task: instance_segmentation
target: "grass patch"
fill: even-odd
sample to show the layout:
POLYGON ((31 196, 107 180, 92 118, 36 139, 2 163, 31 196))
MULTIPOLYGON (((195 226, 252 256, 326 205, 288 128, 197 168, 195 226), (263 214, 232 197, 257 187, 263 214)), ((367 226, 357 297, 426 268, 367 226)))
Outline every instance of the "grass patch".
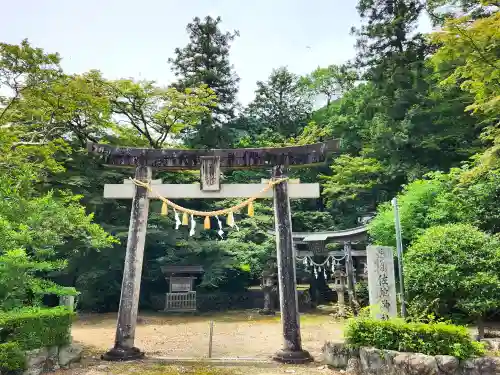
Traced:
POLYGON ((117 363, 109 366, 105 372, 118 375, 123 374, 157 375, 235 375, 239 375, 242 373, 236 370, 224 368, 198 365, 194 366, 190 366, 170 365, 158 363, 117 363))

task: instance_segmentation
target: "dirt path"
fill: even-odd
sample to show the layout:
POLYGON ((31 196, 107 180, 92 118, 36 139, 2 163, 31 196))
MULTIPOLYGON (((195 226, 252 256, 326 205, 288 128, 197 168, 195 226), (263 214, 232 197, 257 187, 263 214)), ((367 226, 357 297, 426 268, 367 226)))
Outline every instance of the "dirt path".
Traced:
MULTIPOLYGON (((179 317, 152 315, 141 315, 136 333, 136 346, 152 356, 191 358, 207 357, 208 345, 209 320, 214 320, 213 358, 268 358, 281 347, 281 324, 278 317, 263 317, 251 312, 242 312, 208 317, 179 317)), ((112 346, 115 332, 116 314, 106 314, 87 317, 75 323, 72 330, 74 339, 86 345, 90 345, 104 351, 112 346)), ((335 322, 328 316, 320 316, 302 315, 301 320, 301 326, 303 347, 311 353, 318 360, 324 341, 339 340, 342 336, 342 324, 335 322)))

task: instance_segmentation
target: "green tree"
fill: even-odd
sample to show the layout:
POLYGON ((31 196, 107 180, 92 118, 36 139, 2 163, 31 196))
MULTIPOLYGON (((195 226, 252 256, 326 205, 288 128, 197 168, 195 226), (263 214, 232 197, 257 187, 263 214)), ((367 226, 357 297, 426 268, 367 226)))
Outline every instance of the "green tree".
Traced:
POLYGON ((110 83, 110 97, 112 113, 120 117, 119 125, 114 128, 119 138, 132 136, 132 130, 152 148, 161 148, 168 142, 172 142, 174 137, 198 124, 211 110, 216 104, 216 98, 214 92, 205 85, 197 87, 188 87, 182 90, 174 88, 160 88, 153 82, 135 82, 131 80, 122 80, 110 83))
MULTIPOLYGON (((447 20, 442 30, 431 35, 433 41, 439 48, 431 60, 435 68, 440 74, 440 84, 444 86, 459 85, 461 89, 473 95, 474 100, 465 109, 471 111, 479 121, 485 126, 482 137, 491 147, 484 152, 481 163, 476 166, 476 170, 480 173, 498 164, 497 155, 500 142, 498 127, 500 108, 500 71, 499 56, 500 34, 498 30, 500 26, 500 13, 497 11, 490 15, 476 19, 472 16, 461 17, 447 20)), ((497 10, 499 4, 494 2, 484 2, 488 3, 495 3, 497 10)))
POLYGON ((8 308, 39 303, 44 293, 59 294, 69 292, 51 281, 49 272, 62 269, 72 254, 88 248, 100 249, 112 246, 116 241, 93 221, 93 215, 88 215, 83 207, 79 202, 80 198, 63 191, 56 192, 52 191, 45 192, 39 187, 46 181, 49 174, 63 172, 63 167, 54 158, 55 154, 68 152, 63 142, 58 140, 35 146, 19 145, 17 136, 8 128, 0 129, 0 173, 2 177, 0 181, 0 254, 2 258, 0 294, 2 308, 8 308))
MULTIPOLYGON (((441 223, 443 224, 453 222, 457 220, 456 211, 451 207, 456 200, 455 198, 446 205, 444 197, 451 198, 447 195, 452 191, 453 185, 453 180, 450 175, 439 173, 431 174, 428 179, 420 179, 412 182, 405 186, 402 192, 397 196, 401 223, 403 240, 405 247, 411 244, 420 235, 427 229, 433 225, 441 223)), ((381 245, 390 246, 396 246, 394 226, 394 216, 393 207, 389 201, 378 206, 378 211, 376 217, 369 223, 369 233, 374 242, 381 245)))
POLYGON ((228 142, 228 130, 224 125, 233 118, 236 107, 236 97, 239 79, 229 61, 229 54, 231 43, 240 34, 236 32, 224 32, 220 29, 221 17, 214 18, 207 16, 202 20, 197 16, 186 27, 190 41, 184 48, 175 48, 175 57, 168 60, 178 80, 173 86, 182 91, 189 88, 205 85, 214 92, 218 100, 218 104, 212 108, 210 115, 205 117, 197 127, 186 132, 186 141, 189 146, 194 148, 203 147, 210 148, 219 147, 223 144, 228 142))
POLYGON ((47 53, 40 48, 32 47, 26 38, 18 45, 0 43, 0 125, 10 122, 10 118, 13 108, 23 95, 24 91, 37 87, 41 83, 49 82, 58 76, 61 70, 59 65, 60 59, 58 54, 47 53))
POLYGON ((304 82, 316 95, 323 95, 326 99, 326 106, 328 107, 333 99, 339 98, 346 92, 352 88, 357 77, 355 72, 345 65, 329 65, 328 67, 324 68, 319 67, 310 74, 303 78, 304 82))
POLYGON ((60 73, 57 78, 47 82, 43 82, 34 87, 23 91, 23 96, 18 102, 15 114, 11 117, 13 125, 24 132, 23 143, 35 145, 58 139, 64 139, 71 143, 75 143, 79 147, 85 147, 87 141, 98 141, 113 129, 113 123, 110 102, 106 82, 97 70, 79 75, 67 75, 60 73))
POLYGON ((282 143, 292 137, 297 136, 307 123, 312 111, 312 103, 310 95, 300 77, 291 73, 286 67, 282 67, 273 71, 266 82, 258 81, 255 93, 255 99, 249 104, 248 109, 250 116, 255 118, 260 124, 258 131, 262 138, 273 140, 276 143, 282 143))
POLYGON ((410 298, 424 304, 430 305, 435 299, 439 299, 438 304, 438 312, 441 317, 453 312, 461 312, 478 321, 480 337, 484 335, 482 322, 488 312, 497 307, 499 303, 498 292, 500 285, 500 279, 498 275, 498 269, 500 262, 499 244, 497 239, 486 234, 475 227, 465 224, 452 224, 430 228, 421 235, 406 252, 404 258, 405 277, 410 298))
POLYGON ((387 200, 387 193, 385 189, 387 182, 387 176, 386 171, 383 165, 375 159, 361 156, 355 157, 348 155, 342 155, 334 160, 332 167, 331 165, 332 173, 330 176, 323 176, 324 181, 323 186, 323 194, 329 208, 341 213, 343 224, 349 227, 357 225, 357 218, 362 215, 374 211, 378 203, 387 200))

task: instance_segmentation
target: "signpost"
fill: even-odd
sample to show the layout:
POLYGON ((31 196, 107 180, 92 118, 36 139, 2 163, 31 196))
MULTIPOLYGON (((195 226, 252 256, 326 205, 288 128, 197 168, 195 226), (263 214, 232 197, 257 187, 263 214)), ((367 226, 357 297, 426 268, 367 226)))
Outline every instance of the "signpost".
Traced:
POLYGON ((381 246, 367 246, 368 277, 369 297, 370 305, 379 307, 380 311, 377 311, 376 317, 380 319, 384 319, 388 317, 397 317, 396 287, 395 282, 393 248, 381 246))

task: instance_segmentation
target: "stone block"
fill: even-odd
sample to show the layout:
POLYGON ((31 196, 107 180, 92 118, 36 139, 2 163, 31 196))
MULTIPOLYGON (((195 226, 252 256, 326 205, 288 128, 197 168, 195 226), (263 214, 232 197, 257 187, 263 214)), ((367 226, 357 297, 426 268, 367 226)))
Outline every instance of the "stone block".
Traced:
POLYGON ((362 375, 361 365, 360 362, 359 358, 358 358, 352 357, 354 358, 349 358, 345 372, 345 374, 350 375, 362 375))
POLYGON ((367 375, 386 375, 390 374, 393 369, 393 360, 399 353, 395 351, 387 350, 382 350, 374 348, 361 348, 359 352, 360 358, 361 369, 363 373, 367 375))
POLYGON ((493 338, 489 339, 482 339, 481 342, 485 344, 487 349, 491 351, 499 351, 500 349, 500 339, 498 338, 493 338))
POLYGON ((391 374, 407 374, 409 371, 409 363, 411 355, 411 353, 398 353, 393 359, 393 368, 391 374))
POLYGON ((44 371, 54 371, 58 369, 59 369, 59 348, 56 346, 51 347, 47 348, 47 359, 44 366, 44 371))
POLYGON ((411 354, 409 358, 408 365, 408 375, 439 375, 439 371, 435 357, 427 355, 421 354, 411 354))
POLYGON ((81 361, 83 346, 73 343, 72 344, 59 347, 59 355, 58 353, 59 363, 60 367, 66 368, 70 366, 70 364, 81 361))
POLYGON ((439 372, 440 375, 453 375, 458 373, 459 364, 459 360, 455 357, 446 355, 437 355, 435 357, 439 372))
POLYGON ((500 375, 500 357, 482 357, 459 361, 456 357, 443 355, 432 356, 416 353, 407 353, 371 348, 360 348, 359 351, 352 351, 347 346, 342 343, 334 343, 326 342, 323 348, 324 362, 333 367, 347 369, 340 372, 352 375, 500 375))
POLYGON ((348 366, 348 362, 350 358, 358 357, 359 351, 353 348, 349 348, 345 343, 341 342, 326 342, 322 348, 323 360, 324 363, 334 368, 344 369, 348 366))
POLYGON ((495 375, 500 374, 500 359, 493 357, 481 357, 478 358, 462 361, 460 365, 461 370, 460 375, 495 375))
POLYGON ((41 365, 42 367, 45 362, 47 358, 48 354, 48 349, 46 348, 42 348, 40 349, 36 349, 28 351, 26 351, 26 359, 27 367, 29 368, 41 365))

